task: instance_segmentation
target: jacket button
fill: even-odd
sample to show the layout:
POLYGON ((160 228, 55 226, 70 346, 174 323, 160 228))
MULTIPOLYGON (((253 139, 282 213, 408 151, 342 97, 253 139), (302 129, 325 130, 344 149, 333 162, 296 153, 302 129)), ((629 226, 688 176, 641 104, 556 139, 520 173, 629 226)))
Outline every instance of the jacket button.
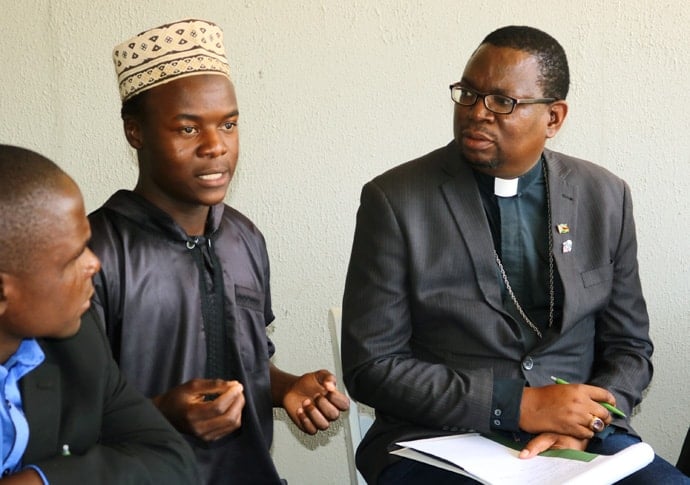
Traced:
POLYGON ((531 370, 533 368, 534 364, 533 359, 529 356, 527 356, 527 357, 523 359, 522 364, 523 369, 527 371, 531 370))

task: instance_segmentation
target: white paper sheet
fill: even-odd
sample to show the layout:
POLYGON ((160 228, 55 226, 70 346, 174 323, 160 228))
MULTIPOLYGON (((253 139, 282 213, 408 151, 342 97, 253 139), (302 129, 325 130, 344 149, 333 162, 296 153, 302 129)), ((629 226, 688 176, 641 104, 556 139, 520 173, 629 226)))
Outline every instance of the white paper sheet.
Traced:
POLYGON ((517 485, 528 483, 532 485, 604 485, 613 483, 650 463, 655 453, 647 443, 639 443, 631 446, 614 455, 609 456, 601 455, 588 462, 568 458, 539 456, 528 459, 519 459, 517 451, 477 434, 463 434, 459 435, 403 442, 398 443, 403 449, 391 453, 424 462, 465 475, 470 476, 486 484, 517 485))

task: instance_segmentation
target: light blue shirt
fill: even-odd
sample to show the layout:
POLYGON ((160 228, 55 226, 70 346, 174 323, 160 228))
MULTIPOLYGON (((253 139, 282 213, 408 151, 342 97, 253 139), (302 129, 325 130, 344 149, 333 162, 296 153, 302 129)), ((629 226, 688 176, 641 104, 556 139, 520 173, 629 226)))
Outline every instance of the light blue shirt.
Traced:
MULTIPOLYGON (((23 411, 22 401, 18 383, 20 379, 43 362, 45 357, 43 352, 35 339, 24 339, 17 350, 4 364, 0 365, 0 427, 2 438, 0 444, 0 457, 2 461, 1 472, 3 476, 22 470, 22 459, 28 443, 29 437, 28 423, 23 411)), ((46 477, 37 466, 28 465, 38 472, 44 483, 48 484, 46 477)))

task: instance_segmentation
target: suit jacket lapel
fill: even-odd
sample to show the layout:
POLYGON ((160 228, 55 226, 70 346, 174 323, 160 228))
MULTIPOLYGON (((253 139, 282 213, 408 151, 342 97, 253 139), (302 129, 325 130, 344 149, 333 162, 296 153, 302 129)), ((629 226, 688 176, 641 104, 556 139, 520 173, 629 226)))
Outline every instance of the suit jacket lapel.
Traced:
MULTIPOLYGON (((460 234, 468 248, 470 258, 475 268, 477 283, 483 292, 488 303, 498 311, 504 312, 501 293, 501 286, 497 282, 496 266, 493 253, 493 242, 477 185, 470 167, 460 161, 460 155, 451 142, 448 147, 448 155, 444 169, 450 177, 440 187, 460 234)), ((577 230, 577 187, 568 183, 570 168, 561 161, 555 152, 545 149, 544 153, 547 166, 549 185, 549 195, 552 213, 552 228, 554 239, 553 256, 564 289, 563 318, 562 328, 568 325, 580 304, 580 296, 581 292, 577 291, 580 276, 575 264, 577 251, 584 249, 575 247, 569 252, 563 252, 563 244, 568 240, 574 240, 573 232, 577 230), (558 224, 567 224, 571 232, 564 234, 559 233, 558 224)))
POLYGON ((497 281, 497 273, 493 250, 494 245, 489 226, 476 182, 471 169, 467 164, 461 162, 459 152, 454 147, 454 142, 450 142, 453 146, 448 146, 449 152, 445 168, 450 177, 440 188, 459 231, 469 251, 469 257, 474 266, 477 283, 483 292, 488 303, 497 310, 503 312, 501 288, 497 281))
POLYGON ((29 459, 34 456, 45 456, 54 454, 57 450, 61 403, 60 382, 61 377, 59 371, 58 366, 51 362, 45 362, 25 376, 20 382, 22 394, 22 402, 27 419, 30 433, 25 458, 29 459))
POLYGON ((563 315, 562 329, 569 324, 579 305, 581 292, 578 291, 580 278, 579 273, 575 265, 577 252, 585 249, 574 245, 568 250, 564 249, 564 245, 568 241, 572 242, 577 231, 577 187, 568 183, 570 168, 562 162, 555 152, 544 150, 549 183, 549 194, 552 213, 552 229, 554 243, 553 252, 555 262, 564 290, 563 315), (567 224, 569 232, 561 233, 558 229, 558 224, 567 224))

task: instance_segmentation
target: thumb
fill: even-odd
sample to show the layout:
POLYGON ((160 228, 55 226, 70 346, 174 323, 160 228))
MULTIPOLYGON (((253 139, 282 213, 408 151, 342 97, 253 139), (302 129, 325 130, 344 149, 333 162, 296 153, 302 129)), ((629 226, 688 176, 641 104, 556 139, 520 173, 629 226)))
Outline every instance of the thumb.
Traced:
POLYGON ((332 373, 324 369, 315 372, 315 376, 318 383, 326 389, 326 390, 331 391, 335 390, 336 386, 336 377, 332 373))

